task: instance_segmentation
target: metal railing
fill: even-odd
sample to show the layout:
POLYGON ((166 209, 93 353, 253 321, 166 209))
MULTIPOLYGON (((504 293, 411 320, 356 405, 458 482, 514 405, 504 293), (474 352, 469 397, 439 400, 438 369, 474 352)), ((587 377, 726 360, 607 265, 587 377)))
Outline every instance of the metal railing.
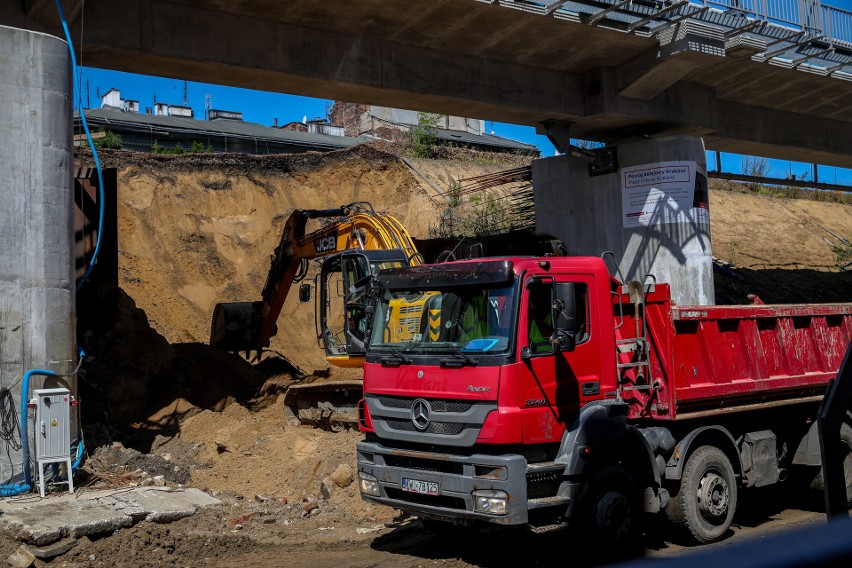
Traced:
POLYGON ((609 16, 619 18, 618 12, 632 12, 639 17, 648 16, 648 20, 655 19, 660 22, 681 17, 691 12, 697 14, 701 8, 725 11, 741 11, 746 17, 762 21, 782 27, 805 32, 809 35, 845 47, 852 47, 852 12, 826 4, 821 0, 690 0, 682 6, 673 6, 680 3, 673 0, 664 0, 654 3, 641 0, 626 2, 622 0, 598 0, 594 2, 579 0, 514 0, 515 6, 523 6, 546 15, 552 15, 557 13, 586 12, 583 6, 607 4, 612 5, 603 11, 609 16), (654 17, 655 12, 659 12, 659 18, 654 17))
POLYGON ((543 0, 497 0, 500 4, 550 16, 583 22, 593 25, 601 25, 605 19, 614 23, 614 28, 629 32, 657 33, 683 20, 701 21, 730 28, 727 37, 747 32, 768 38, 767 45, 773 48, 761 54, 768 60, 792 52, 801 46, 804 51, 794 61, 797 68, 802 62, 820 60, 829 74, 852 67, 852 12, 826 4, 821 0, 543 0), (820 51, 815 51, 813 42, 819 42, 820 51))
POLYGON ((841 45, 852 48, 852 12, 828 6, 822 6, 822 20, 826 37, 841 45))
POLYGON ((821 0, 691 0, 691 4, 714 7, 725 10, 740 10, 758 19, 784 26, 793 27, 817 35, 822 35, 828 40, 833 40, 845 45, 852 45, 852 12, 831 6, 822 4, 821 0))

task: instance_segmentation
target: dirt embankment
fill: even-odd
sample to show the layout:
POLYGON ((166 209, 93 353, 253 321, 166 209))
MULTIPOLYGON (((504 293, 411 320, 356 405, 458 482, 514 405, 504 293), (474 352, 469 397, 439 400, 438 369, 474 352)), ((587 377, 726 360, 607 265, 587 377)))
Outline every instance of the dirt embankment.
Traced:
MULTIPOLYGON (((238 355, 216 352, 206 346, 213 307, 217 302, 257 300, 284 221, 294 208, 327 208, 362 200, 397 217, 415 237, 425 238, 447 206, 446 190, 459 179, 518 167, 518 159, 404 160, 388 149, 361 146, 342 152, 288 156, 203 155, 163 157, 124 152, 107 153, 104 164, 118 168, 119 256, 119 313, 115 327, 97 338, 81 384, 87 448, 93 449, 114 440, 168 458, 177 471, 165 470, 167 481, 186 482, 206 489, 292 500, 317 495, 324 480, 343 464, 354 468, 355 432, 329 433, 288 422, 281 396, 288 385, 311 376, 346 376, 358 373, 329 367, 316 340, 313 310, 288 297, 271 346, 275 354, 252 366, 238 355)), ((852 207, 837 204, 787 200, 711 189, 711 226, 714 255, 721 260, 717 273, 717 295, 741 303, 748 293, 758 293, 766 301, 852 301, 852 274, 836 271, 832 234, 852 238, 852 207)), ((340 506, 365 508, 353 486, 339 494, 340 506)))
MULTIPOLYGON (((342 152, 287 156, 199 155, 168 157, 114 151, 102 157, 106 166, 118 169, 119 275, 118 312, 114 328, 97 331, 80 385, 87 446, 91 451, 117 440, 150 455, 167 456, 176 471, 152 463, 147 466, 173 483, 186 482, 209 490, 232 491, 250 498, 257 494, 293 500, 316 495, 323 480, 342 465, 354 466, 355 432, 344 431, 322 439, 323 431, 290 423, 283 410, 282 394, 291 384, 316 377, 328 379, 357 377, 358 371, 329 367, 316 339, 313 306, 301 306, 293 293, 285 303, 269 355, 254 366, 238 355, 214 351, 208 347, 211 316, 216 302, 259 300, 272 252, 292 209, 324 209, 362 200, 398 218, 415 238, 425 238, 447 205, 446 189, 458 179, 516 167, 518 158, 438 161, 418 160, 403 161, 396 154, 370 145, 342 152)), ((122 458, 120 452, 96 462, 114 479, 141 481, 139 456, 122 458)), ((340 500, 364 508, 356 493, 340 500)), ((307 231, 320 227, 312 221, 307 231)))

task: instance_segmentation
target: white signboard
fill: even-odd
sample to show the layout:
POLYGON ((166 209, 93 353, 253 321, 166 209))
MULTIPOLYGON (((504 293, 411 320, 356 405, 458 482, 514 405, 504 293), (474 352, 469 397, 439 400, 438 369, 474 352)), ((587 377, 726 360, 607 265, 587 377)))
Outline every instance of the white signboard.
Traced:
POLYGON ((690 222, 690 212, 694 205, 694 196, 696 177, 696 163, 692 161, 672 161, 632 166, 621 169, 623 226, 627 228, 662 224, 690 222))

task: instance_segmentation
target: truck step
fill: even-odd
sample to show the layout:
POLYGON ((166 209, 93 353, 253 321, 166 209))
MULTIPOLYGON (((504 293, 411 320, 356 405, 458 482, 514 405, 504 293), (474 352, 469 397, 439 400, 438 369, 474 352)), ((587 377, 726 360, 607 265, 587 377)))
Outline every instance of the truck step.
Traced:
POLYGON ((545 497, 528 499, 528 509, 537 509, 560 506, 567 506, 571 498, 559 496, 552 496, 550 497, 545 497))
POLYGON ((568 524, 563 522, 556 523, 545 525, 529 525, 529 530, 534 533, 538 534, 542 534, 547 533, 563 530, 568 527, 568 524))
POLYGON ((648 366, 650 364, 646 361, 638 361, 640 362, 620 363, 617 364, 617 368, 628 368, 648 366))
POLYGON ((566 464, 562 462, 550 461, 548 462, 528 463, 526 469, 526 474, 548 472, 561 472, 566 468, 566 464))
POLYGON ((646 337, 635 337, 629 338, 619 339, 615 341, 616 345, 647 345, 648 341, 646 337))

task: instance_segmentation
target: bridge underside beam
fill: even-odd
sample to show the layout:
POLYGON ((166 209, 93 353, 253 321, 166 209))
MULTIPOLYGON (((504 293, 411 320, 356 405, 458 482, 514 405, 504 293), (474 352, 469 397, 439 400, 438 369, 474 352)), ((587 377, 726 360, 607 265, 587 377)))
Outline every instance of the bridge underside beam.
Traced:
MULTIPOLYGON (((90 66, 261 90, 403 108, 536 126, 549 120, 570 124, 571 136, 609 142, 638 137, 684 134, 704 137, 708 148, 807 162, 852 167, 852 122, 811 116, 759 106, 749 106, 721 97, 715 87, 690 81, 690 75, 697 67, 725 63, 725 58, 672 48, 658 56, 658 46, 609 67, 590 63, 587 69, 570 73, 546 62, 540 65, 489 57, 483 47, 482 54, 447 49, 439 42, 416 38, 420 45, 406 43, 414 30, 388 37, 323 29, 321 6, 314 25, 303 19, 298 26, 275 17, 262 18, 206 8, 198 3, 184 4, 159 0, 117 0, 86 5, 83 61, 90 66)), ((52 24, 46 6, 40 18, 9 10, 0 15, 0 22, 61 35, 57 17, 52 24)), ((71 23, 72 35, 79 33, 79 23, 71 23)), ((478 5, 466 9, 486 10, 494 7, 478 5)), ((788 71, 792 77, 806 74, 788 71)))

